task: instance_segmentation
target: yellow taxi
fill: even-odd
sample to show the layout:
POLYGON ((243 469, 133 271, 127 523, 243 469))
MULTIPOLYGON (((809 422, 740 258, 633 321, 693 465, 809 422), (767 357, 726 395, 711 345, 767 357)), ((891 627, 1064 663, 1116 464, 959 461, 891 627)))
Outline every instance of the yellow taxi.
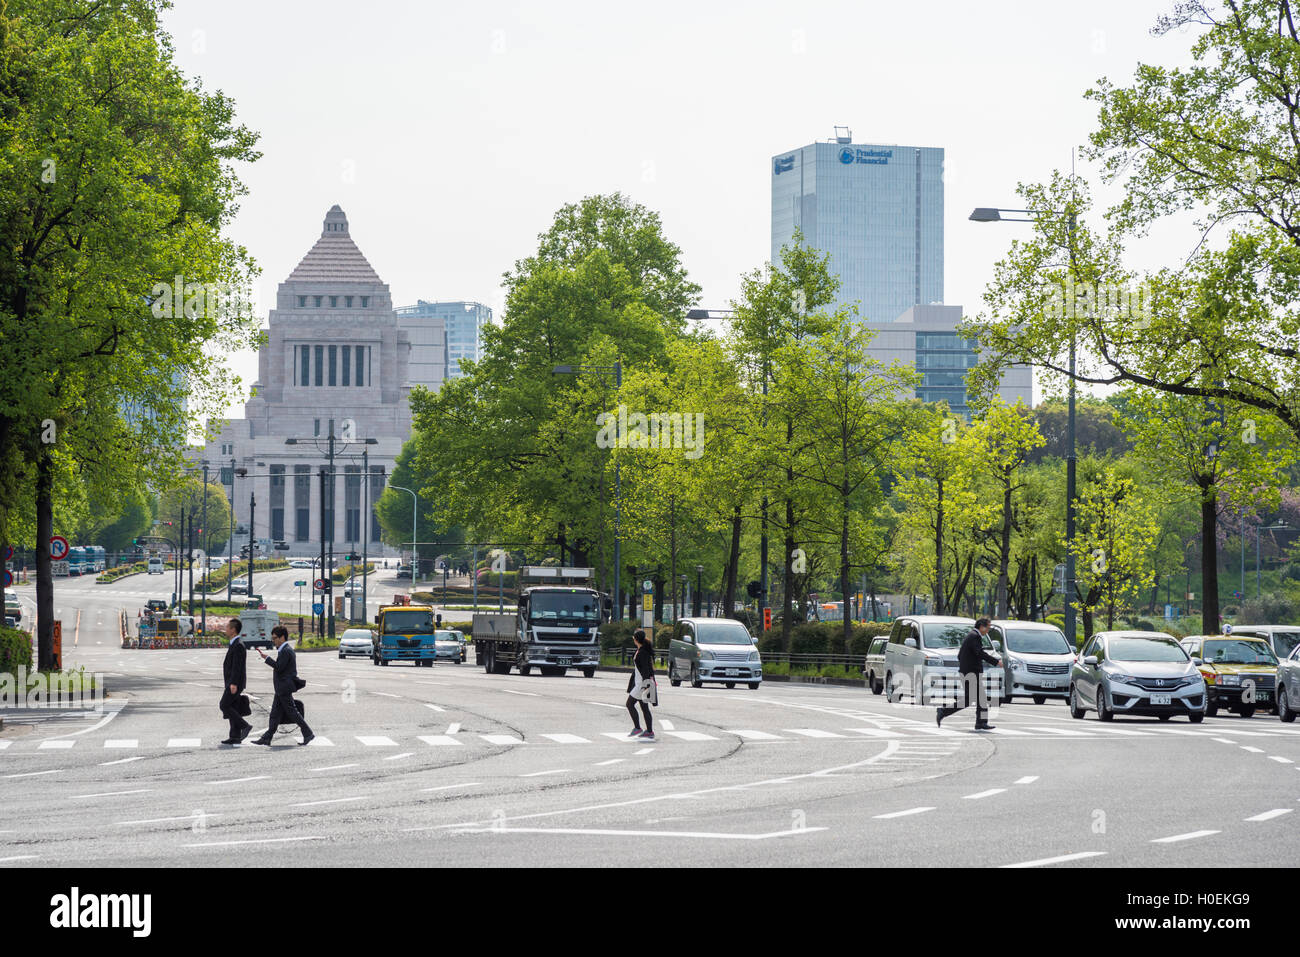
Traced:
POLYGON ((1246 718, 1252 717, 1258 708, 1272 709, 1275 705, 1278 661, 1267 641, 1253 637, 1224 634, 1218 635, 1189 636, 1180 643, 1201 672, 1207 687, 1206 716, 1213 717, 1221 707, 1246 718))

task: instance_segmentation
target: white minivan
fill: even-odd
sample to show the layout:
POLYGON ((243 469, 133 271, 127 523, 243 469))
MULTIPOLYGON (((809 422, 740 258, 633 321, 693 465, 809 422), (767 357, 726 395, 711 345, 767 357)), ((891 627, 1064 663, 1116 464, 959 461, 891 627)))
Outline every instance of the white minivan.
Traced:
POLYGON ((744 683, 752 690, 758 690, 762 680, 761 656, 744 624, 733 619, 701 617, 678 619, 669 647, 668 676, 673 687, 679 686, 683 680, 688 680, 693 688, 700 688, 705 682, 722 683, 729 689, 744 683))
POLYGON ((162 558, 158 557, 150 557, 147 562, 147 573, 151 575, 154 574, 164 574, 164 564, 162 558))
MULTIPOLYGON (((959 685, 958 653, 962 640, 974 627, 974 619, 954 616, 908 615, 895 620, 885 652, 885 692, 892 703, 909 696, 917 704, 929 705, 949 701, 959 685)), ((990 700, 1003 698, 1002 669, 985 665, 984 684, 990 700)), ((991 653, 1000 649, 987 635, 982 638, 982 647, 991 653)))

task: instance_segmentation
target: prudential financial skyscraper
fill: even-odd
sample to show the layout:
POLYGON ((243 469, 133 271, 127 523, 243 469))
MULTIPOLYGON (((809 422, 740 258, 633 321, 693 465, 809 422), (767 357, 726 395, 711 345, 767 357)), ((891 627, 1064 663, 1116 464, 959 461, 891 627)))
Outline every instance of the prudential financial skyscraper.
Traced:
POLYGON ((874 323, 891 323, 914 305, 943 302, 944 259, 943 148, 853 144, 849 135, 839 135, 831 141, 815 143, 772 157, 772 260, 777 263, 781 246, 790 244, 797 228, 802 231, 805 243, 830 254, 830 268, 841 280, 839 303, 857 305, 860 319, 874 323))

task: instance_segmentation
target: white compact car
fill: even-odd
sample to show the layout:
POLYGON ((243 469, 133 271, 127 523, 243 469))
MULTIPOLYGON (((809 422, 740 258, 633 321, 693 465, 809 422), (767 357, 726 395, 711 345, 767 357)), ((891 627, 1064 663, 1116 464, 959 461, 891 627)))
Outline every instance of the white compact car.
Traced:
POLYGON ((373 653, 373 640, 372 633, 367 629, 352 628, 344 631, 339 640, 338 655, 340 659, 353 655, 371 657, 373 653))

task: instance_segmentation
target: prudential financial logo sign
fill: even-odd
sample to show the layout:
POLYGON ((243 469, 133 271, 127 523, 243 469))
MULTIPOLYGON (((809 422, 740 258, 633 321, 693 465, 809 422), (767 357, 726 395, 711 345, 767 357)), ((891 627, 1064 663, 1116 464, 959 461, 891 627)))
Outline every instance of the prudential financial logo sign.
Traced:
POLYGON ((892 150, 869 149, 849 147, 843 147, 839 153, 839 161, 845 165, 863 164, 872 165, 887 165, 892 155, 892 150))

